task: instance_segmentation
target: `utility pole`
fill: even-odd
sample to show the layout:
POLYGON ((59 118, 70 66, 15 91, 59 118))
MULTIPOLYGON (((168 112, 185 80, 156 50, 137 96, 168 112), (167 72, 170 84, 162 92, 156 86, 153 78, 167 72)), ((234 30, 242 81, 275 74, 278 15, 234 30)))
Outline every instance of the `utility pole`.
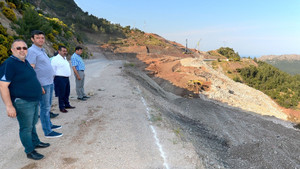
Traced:
POLYGON ((199 49, 197 49, 200 53, 200 43, 202 39, 200 39, 197 44, 197 48, 199 49))
POLYGON ((186 44, 185 53, 189 52, 188 51, 187 49, 188 47, 187 48, 188 44, 188 39, 186 39, 186 44))

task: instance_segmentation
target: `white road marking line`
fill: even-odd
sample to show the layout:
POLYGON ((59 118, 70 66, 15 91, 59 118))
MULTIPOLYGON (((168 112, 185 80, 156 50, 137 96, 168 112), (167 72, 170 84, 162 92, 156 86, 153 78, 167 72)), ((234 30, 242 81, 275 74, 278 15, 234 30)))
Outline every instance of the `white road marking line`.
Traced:
MULTIPOLYGON (((163 164, 166 169, 169 169, 169 167, 167 163, 166 157, 161 144, 160 143, 160 142, 157 136, 157 133, 154 127, 152 126, 154 125, 151 125, 152 122, 150 121, 150 127, 154 136, 157 147, 158 146, 160 153, 161 157, 163 158, 164 162, 163 164)), ((150 111, 149 107, 148 107, 146 102, 143 96, 142 95, 140 90, 138 86, 137 88, 139 93, 141 97, 141 99, 143 103, 146 108, 147 116, 149 120, 151 119, 150 115, 150 111)))

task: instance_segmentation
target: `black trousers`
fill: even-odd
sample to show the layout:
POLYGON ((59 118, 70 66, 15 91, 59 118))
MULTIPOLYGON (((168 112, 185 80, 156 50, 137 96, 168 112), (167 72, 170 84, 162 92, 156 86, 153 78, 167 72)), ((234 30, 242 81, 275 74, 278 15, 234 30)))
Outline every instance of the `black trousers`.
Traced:
POLYGON ((55 96, 58 97, 59 107, 60 110, 65 109, 65 107, 69 107, 70 105, 69 101, 70 89, 70 84, 69 77, 59 76, 55 76, 54 80, 54 84, 55 96))

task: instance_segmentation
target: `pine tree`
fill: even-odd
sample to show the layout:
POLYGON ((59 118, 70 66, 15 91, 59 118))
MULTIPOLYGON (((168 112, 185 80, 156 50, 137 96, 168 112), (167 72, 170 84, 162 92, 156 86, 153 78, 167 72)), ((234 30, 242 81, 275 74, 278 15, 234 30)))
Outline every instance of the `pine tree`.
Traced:
POLYGON ((32 7, 28 7, 25 11, 23 17, 17 21, 17 23, 19 26, 16 30, 20 37, 26 41, 29 45, 32 43, 30 39, 31 35, 31 32, 34 30, 39 30, 43 31, 46 35, 52 32, 52 28, 49 22, 43 17, 39 15, 37 11, 35 11, 32 7))

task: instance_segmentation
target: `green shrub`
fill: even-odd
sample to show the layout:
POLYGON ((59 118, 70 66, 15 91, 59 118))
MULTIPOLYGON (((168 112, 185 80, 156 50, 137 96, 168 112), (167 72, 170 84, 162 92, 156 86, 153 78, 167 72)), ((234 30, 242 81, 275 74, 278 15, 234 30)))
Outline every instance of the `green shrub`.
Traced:
POLYGON ((10 8, 12 9, 16 9, 16 5, 14 3, 10 2, 7 3, 10 8))
POLYGON ((3 8, 5 3, 4 2, 0 2, 0 8, 3 8))
POLYGON ((124 67, 134 67, 136 65, 133 63, 126 63, 125 62, 124 67))
POLYGON ((8 29, 4 28, 0 23, 0 34, 2 34, 6 36, 7 35, 7 31, 6 30, 8 29))
POLYGON ((47 34, 47 38, 52 42, 55 42, 55 38, 53 34, 52 33, 48 33, 50 34, 47 34))
POLYGON ((232 79, 236 82, 240 82, 241 83, 242 82, 240 78, 241 77, 236 76, 232 79))
POLYGON ((238 53, 235 53, 233 49, 228 47, 224 48, 226 47, 222 47, 218 49, 217 52, 222 55, 229 59, 231 59, 235 61, 239 61, 240 59, 240 57, 238 53))
POLYGON ((10 20, 12 21, 16 21, 16 19, 17 19, 15 14, 13 10, 9 8, 5 7, 3 7, 2 10, 3 14, 10 20))
POLYGON ((0 44, 0 62, 2 65, 3 61, 6 61, 4 60, 8 58, 7 48, 4 46, 0 44))
POLYGON ((52 47, 56 50, 58 50, 58 45, 57 44, 53 44, 52 47))
MULTIPOLYGON (((13 43, 14 39, 12 36, 7 36, 7 44, 3 44, 5 45, 6 48, 7 46, 7 49, 10 49, 11 48, 11 44, 13 43)), ((11 51, 9 50, 8 54, 9 52, 9 55, 11 51)))
POLYGON ((8 43, 7 38, 7 37, 1 34, 0 35, 0 44, 2 44, 3 45, 8 43))
POLYGON ((68 31, 65 33, 65 37, 68 39, 72 37, 73 35, 74 34, 70 31, 68 31))
MULTIPOLYGON (((26 1, 25 3, 24 0, 5 0, 10 7, 11 8, 19 9, 24 9, 26 1)), ((18 10, 20 11, 22 10, 18 10)))
POLYGON ((53 29, 52 32, 53 35, 57 36, 59 33, 59 32, 53 29))

